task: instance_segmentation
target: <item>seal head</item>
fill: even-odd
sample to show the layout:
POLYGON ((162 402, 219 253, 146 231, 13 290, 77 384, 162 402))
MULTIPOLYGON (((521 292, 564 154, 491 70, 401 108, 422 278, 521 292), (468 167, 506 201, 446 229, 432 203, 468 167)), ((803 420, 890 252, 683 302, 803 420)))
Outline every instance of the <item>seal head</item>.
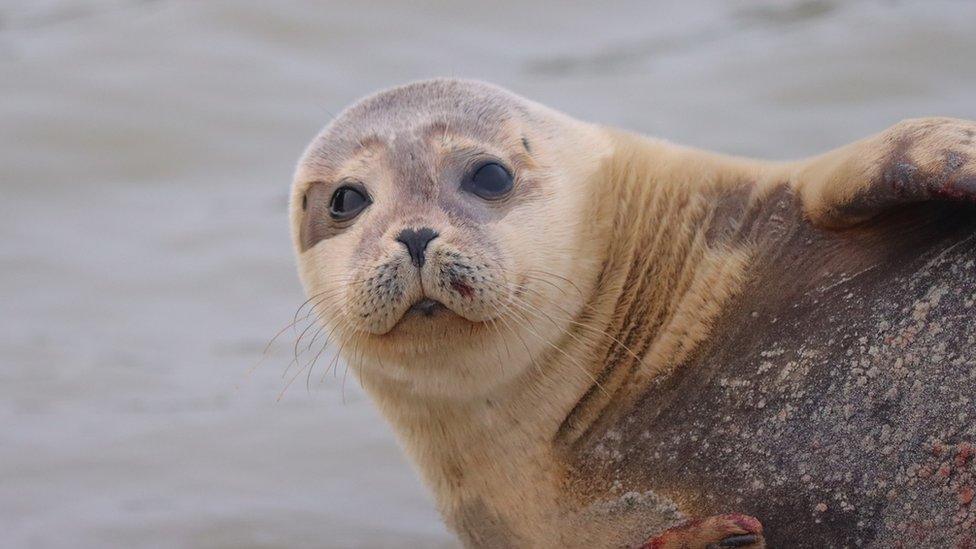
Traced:
POLYGON ((565 295, 573 291, 564 279, 587 275, 586 246, 577 245, 583 229, 577 212, 587 192, 579 185, 599 148, 579 138, 597 133, 585 125, 492 85, 472 81, 432 80, 402 86, 368 97, 341 113, 308 147, 297 168, 292 197, 293 232, 302 278, 319 317, 328 324, 338 345, 347 347, 352 367, 377 369, 380 375, 410 382, 411 386, 461 396, 469 389, 483 390, 513 378, 563 325, 539 320, 573 316, 579 303, 565 295))

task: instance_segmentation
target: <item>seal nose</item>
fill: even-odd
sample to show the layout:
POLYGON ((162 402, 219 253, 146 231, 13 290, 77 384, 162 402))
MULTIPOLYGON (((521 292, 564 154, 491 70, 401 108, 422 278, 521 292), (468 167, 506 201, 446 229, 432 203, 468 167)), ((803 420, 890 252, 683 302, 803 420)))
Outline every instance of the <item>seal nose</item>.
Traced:
POLYGON ((425 251, 429 242, 440 235, 432 229, 427 227, 416 229, 402 229, 395 239, 405 245, 411 258, 413 264, 418 267, 422 267, 425 262, 425 251))

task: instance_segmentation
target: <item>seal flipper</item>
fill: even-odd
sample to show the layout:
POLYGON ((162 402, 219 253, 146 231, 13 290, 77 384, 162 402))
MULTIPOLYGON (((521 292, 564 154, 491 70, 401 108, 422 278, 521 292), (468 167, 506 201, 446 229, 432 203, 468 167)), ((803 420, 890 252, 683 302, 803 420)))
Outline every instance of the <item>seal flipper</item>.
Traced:
POLYGON ((789 177, 803 198, 805 213, 815 225, 830 228, 845 228, 867 220, 891 208, 912 203, 931 201, 955 202, 976 204, 976 122, 947 118, 925 118, 904 121, 877 135, 794 165, 789 177))
POLYGON ((663 549, 696 548, 713 549, 730 548, 763 549, 765 545, 761 523, 753 517, 737 514, 727 514, 692 520, 669 529, 649 539, 641 545, 639 549, 663 549))

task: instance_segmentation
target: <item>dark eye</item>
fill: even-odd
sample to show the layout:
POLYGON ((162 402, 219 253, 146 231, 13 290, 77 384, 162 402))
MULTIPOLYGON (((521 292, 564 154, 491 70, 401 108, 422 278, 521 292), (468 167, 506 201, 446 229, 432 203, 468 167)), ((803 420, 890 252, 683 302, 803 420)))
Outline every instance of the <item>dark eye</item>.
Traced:
POLYGON ((346 220, 351 219, 357 215, 368 206, 371 202, 364 191, 351 186, 342 186, 333 193, 330 204, 330 214, 334 219, 341 220, 346 220))
POLYGON ((512 190, 514 183, 510 173, 498 163, 486 163, 477 168, 462 184, 463 189, 487 200, 501 199, 512 190))

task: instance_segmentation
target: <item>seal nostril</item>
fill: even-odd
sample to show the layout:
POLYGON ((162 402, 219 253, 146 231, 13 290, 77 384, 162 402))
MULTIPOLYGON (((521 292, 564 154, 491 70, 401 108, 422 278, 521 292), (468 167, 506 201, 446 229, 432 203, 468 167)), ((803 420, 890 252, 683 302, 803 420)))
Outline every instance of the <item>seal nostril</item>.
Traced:
POLYGON ((429 227, 416 229, 404 229, 396 236, 396 240, 404 244, 411 258, 412 263, 418 267, 422 267, 425 262, 425 251, 430 241, 440 235, 429 227))

